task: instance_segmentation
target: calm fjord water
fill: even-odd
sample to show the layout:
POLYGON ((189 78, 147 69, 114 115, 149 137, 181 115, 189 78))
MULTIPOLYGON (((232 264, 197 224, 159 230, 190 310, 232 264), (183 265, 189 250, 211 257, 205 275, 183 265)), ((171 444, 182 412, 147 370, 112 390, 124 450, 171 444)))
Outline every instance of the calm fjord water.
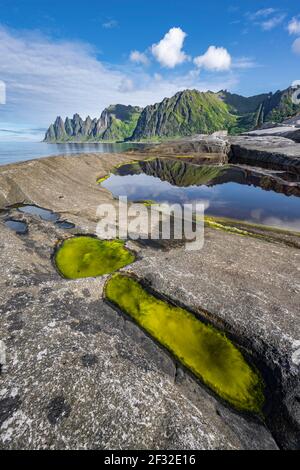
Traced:
POLYGON ((165 202, 182 204, 196 202, 203 203, 206 208, 205 215, 230 218, 300 232, 300 197, 290 196, 273 191, 267 191, 260 187, 232 182, 221 182, 217 184, 193 184, 185 186, 179 186, 168 181, 163 181, 158 177, 141 173, 137 175, 111 175, 109 179, 103 182, 102 186, 111 191, 114 196, 127 196, 130 201, 154 200, 159 203, 165 202))
POLYGON ((0 142, 0 165, 30 160, 43 157, 66 154, 89 153, 115 153, 124 151, 136 147, 140 146, 140 144, 121 143, 119 144, 100 143, 94 144, 90 143, 80 144, 71 143, 67 144, 49 144, 41 142, 0 142))

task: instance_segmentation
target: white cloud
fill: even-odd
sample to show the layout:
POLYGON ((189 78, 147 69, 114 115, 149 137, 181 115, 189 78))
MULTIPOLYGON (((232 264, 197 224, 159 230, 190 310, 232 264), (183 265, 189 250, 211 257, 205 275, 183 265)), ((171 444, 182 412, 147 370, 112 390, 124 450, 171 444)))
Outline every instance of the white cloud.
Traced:
POLYGON ((135 63, 144 65, 148 65, 149 64, 149 60, 145 53, 142 53, 137 50, 135 50, 130 53, 130 60, 135 63))
POLYGON ((261 27, 261 29, 265 31, 269 31, 280 25, 284 21, 286 14, 277 9, 273 8, 264 8, 260 9, 253 13, 247 13, 247 17, 255 24, 261 27))
POLYGON ((0 142, 11 141, 32 141, 41 140, 46 131, 46 128, 38 128, 34 129, 24 128, 19 128, 14 125, 3 123, 4 128, 0 128, 0 142))
POLYGON ((135 87, 134 84, 133 80, 128 78, 123 78, 118 88, 119 91, 122 92, 127 93, 133 91, 135 87))
POLYGON ((0 80, 0 104, 4 105, 6 102, 6 86, 4 82, 0 80))
POLYGON ((190 70, 188 74, 191 79, 195 80, 199 78, 200 74, 200 69, 198 68, 196 69, 194 69, 190 70))
POLYGON ((229 53, 226 49, 222 47, 210 46, 206 52, 202 55, 195 58, 194 61, 195 65, 200 68, 203 67, 208 70, 217 71, 225 71, 230 69, 232 62, 231 57, 229 53))
POLYGON ((112 19, 110 20, 105 21, 107 22, 102 23, 102 27, 106 29, 112 29, 118 27, 118 21, 112 19))
POLYGON ((246 57, 242 57, 240 58, 236 58, 232 60, 232 68, 235 69, 248 69, 253 68, 258 66, 256 62, 251 58, 246 57))
POLYGON ((264 31, 269 31, 280 25, 284 20, 286 16, 285 14, 282 14, 275 16, 261 23, 261 26, 264 31))
POLYGON ((102 64, 97 57, 96 51, 88 44, 65 42, 58 42, 37 34, 17 33, 7 29, 0 28, 0 79, 6 84, 7 96, 6 105, 1 106, 0 129, 13 129, 17 127, 23 129, 47 127, 59 114, 63 117, 70 116, 77 112, 84 118, 88 115, 98 117, 103 109, 111 104, 118 103, 144 106, 157 102, 186 88, 195 88, 202 91, 208 90, 217 91, 222 88, 231 89, 237 84, 237 78, 233 75, 220 75, 218 79, 206 81, 200 79, 197 74, 168 74, 168 76, 151 75, 139 70, 128 73, 127 69, 102 64))
POLYGON ((276 9, 272 8, 263 8, 265 9, 260 9, 253 13, 249 16, 253 19, 255 19, 263 17, 267 17, 271 15, 276 12, 276 9))
POLYGON ((184 41, 187 35, 181 28, 173 27, 169 31, 159 43, 153 44, 151 49, 154 56, 161 65, 169 68, 173 68, 177 65, 179 65, 188 60, 188 57, 182 49, 183 47, 184 41))
POLYGON ((300 38, 299 38, 295 40, 292 46, 292 49, 294 53, 300 55, 300 38))
POLYGON ((158 73, 155 73, 154 75, 154 79, 157 81, 161 81, 162 80, 162 76, 158 73))
POLYGON ((289 22, 288 26, 288 30, 290 35, 296 34, 300 34, 300 20, 295 17, 289 22))

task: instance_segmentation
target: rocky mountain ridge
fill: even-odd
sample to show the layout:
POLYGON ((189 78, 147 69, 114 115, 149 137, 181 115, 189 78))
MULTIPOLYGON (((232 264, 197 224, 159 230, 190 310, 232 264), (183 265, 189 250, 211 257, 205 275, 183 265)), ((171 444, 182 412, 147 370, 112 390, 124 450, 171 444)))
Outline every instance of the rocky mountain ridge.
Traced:
POLYGON ((176 93, 172 98, 165 98, 162 102, 142 108, 117 104, 106 108, 98 119, 92 119, 88 116, 85 121, 76 113, 72 119, 68 118, 64 121, 60 116, 49 128, 44 141, 49 143, 60 142, 77 142, 156 141, 172 138, 190 136, 196 134, 209 134, 221 130, 227 130, 229 134, 238 134, 251 131, 266 126, 272 123, 277 124, 290 119, 294 122, 300 112, 300 106, 292 98, 295 92, 295 87, 291 87, 286 90, 246 97, 222 90, 217 93, 211 92, 201 92, 197 90, 186 90, 176 93))
POLYGON ((65 121, 58 115, 53 125, 52 123, 46 133, 44 141, 49 143, 62 142, 69 142, 110 141, 122 141, 131 136, 143 108, 121 105, 117 104, 105 108, 100 117, 92 119, 89 115, 84 121, 79 114, 75 114, 71 120, 68 116, 65 121))

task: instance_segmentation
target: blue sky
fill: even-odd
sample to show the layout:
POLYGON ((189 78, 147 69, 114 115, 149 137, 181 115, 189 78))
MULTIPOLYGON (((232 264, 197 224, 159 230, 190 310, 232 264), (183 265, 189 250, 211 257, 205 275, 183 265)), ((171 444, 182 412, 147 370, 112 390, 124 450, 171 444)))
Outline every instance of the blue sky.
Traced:
POLYGON ((294 81, 300 79, 300 1, 238 1, 154 0, 149 1, 123 0, 98 1, 92 0, 50 0, 0 0, 0 98, 3 102, 3 82, 6 88, 6 105, 0 104, 0 139, 20 138, 33 139, 40 138, 41 132, 59 114, 64 117, 78 112, 83 115, 99 116, 104 107, 117 102, 144 106, 158 101, 184 88, 210 89, 216 91, 222 88, 246 95, 286 88, 294 81))

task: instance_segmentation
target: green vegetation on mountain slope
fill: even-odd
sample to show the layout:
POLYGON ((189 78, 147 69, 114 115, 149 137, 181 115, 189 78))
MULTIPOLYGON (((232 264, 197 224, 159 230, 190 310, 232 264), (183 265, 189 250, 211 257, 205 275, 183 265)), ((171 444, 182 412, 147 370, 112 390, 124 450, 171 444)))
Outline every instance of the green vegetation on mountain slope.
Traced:
POLYGON ((146 107, 142 112, 131 140, 136 140, 149 139, 157 137, 168 137, 185 136, 202 133, 211 133, 223 129, 231 130, 229 129, 235 125, 236 117, 231 114, 227 105, 220 100, 216 94, 210 92, 204 93, 193 90, 186 90, 177 94, 171 98, 166 98, 160 103, 146 107))

